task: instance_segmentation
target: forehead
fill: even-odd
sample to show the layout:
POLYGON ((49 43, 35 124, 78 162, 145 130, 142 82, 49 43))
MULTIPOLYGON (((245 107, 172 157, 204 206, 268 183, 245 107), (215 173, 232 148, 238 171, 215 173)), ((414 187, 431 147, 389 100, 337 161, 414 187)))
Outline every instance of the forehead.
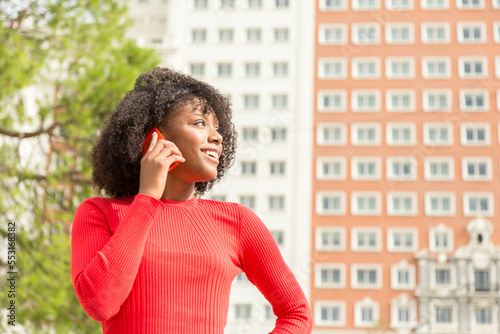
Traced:
POLYGON ((179 111, 179 115, 182 115, 186 117, 192 115, 201 115, 207 118, 211 119, 215 122, 218 122, 218 120, 214 110, 211 106, 207 106, 206 101, 197 97, 193 99, 186 101, 186 103, 182 105, 179 111))

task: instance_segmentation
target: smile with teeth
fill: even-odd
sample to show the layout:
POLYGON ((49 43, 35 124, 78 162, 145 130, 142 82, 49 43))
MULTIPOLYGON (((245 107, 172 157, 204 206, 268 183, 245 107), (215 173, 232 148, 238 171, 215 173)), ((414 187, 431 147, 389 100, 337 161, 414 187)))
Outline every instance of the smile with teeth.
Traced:
POLYGON ((218 152, 211 150, 203 150, 202 152, 208 156, 218 160, 219 156, 218 152))

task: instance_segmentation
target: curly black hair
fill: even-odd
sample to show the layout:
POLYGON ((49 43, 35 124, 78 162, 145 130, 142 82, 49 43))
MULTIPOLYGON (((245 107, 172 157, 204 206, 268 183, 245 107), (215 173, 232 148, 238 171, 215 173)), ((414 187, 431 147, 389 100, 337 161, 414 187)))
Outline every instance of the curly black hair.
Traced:
POLYGON ((92 179, 94 188, 112 197, 120 197, 136 195, 139 191, 140 163, 142 156, 142 145, 146 134, 152 127, 167 126, 169 117, 175 114, 177 110, 188 102, 197 99, 202 99, 204 106, 204 112, 214 111, 219 123, 219 132, 223 139, 223 150, 219 158, 216 178, 208 181, 195 183, 195 195, 201 196, 223 177, 226 170, 230 168, 234 162, 237 138, 237 133, 232 122, 232 113, 228 99, 212 86, 192 77, 167 68, 157 67, 152 70, 142 74, 136 79, 134 89, 128 92, 125 97, 121 100, 104 126, 94 147, 91 152, 90 157, 93 168, 92 179))

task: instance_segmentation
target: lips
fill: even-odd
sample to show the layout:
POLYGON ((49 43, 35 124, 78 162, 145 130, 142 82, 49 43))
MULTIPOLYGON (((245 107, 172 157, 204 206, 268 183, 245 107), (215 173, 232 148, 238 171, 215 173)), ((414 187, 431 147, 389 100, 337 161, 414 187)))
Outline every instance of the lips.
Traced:
POLYGON ((217 164, 219 163, 219 153, 217 150, 213 149, 203 149, 201 150, 204 156, 211 161, 217 164))

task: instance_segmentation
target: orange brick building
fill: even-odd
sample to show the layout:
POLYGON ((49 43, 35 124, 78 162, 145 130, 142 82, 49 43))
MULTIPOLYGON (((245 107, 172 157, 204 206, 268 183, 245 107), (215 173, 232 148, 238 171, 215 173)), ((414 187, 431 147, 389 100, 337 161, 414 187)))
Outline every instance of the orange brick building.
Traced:
POLYGON ((316 13, 314 138, 313 143, 311 305, 315 319, 315 333, 365 333, 369 330, 382 329, 396 332, 447 333, 498 332, 498 297, 498 285, 500 258, 494 245, 499 245, 500 181, 500 0, 317 0, 316 13), (487 260, 470 260, 481 251, 476 247, 483 247, 487 260))

